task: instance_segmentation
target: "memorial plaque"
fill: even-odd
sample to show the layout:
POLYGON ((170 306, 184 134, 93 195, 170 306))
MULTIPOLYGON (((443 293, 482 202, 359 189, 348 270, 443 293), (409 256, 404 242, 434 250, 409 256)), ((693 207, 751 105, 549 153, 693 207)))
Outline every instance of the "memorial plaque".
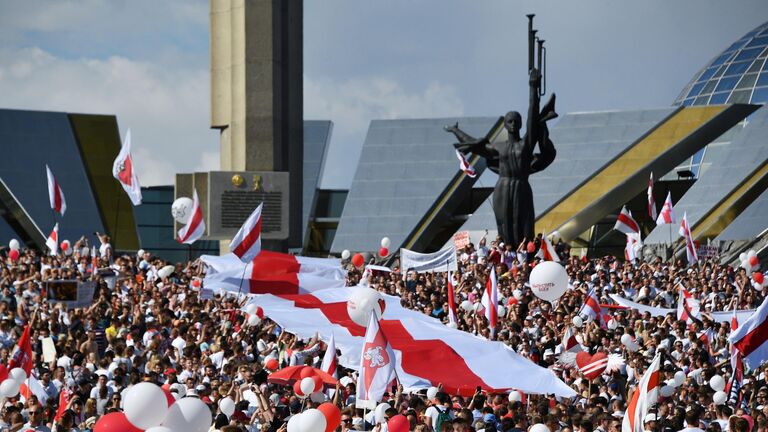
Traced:
POLYGON ((289 190, 289 174, 285 172, 254 172, 250 171, 234 172, 215 171, 208 173, 207 216, 206 220, 208 231, 207 239, 231 239, 237 232, 245 220, 259 204, 263 202, 262 217, 262 239, 280 240, 288 238, 289 190))

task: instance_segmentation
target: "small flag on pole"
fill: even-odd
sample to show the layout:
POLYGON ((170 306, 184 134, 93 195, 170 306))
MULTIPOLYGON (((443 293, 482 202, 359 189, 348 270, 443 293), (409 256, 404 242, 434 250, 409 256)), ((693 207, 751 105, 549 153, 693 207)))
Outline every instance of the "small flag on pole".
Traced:
POLYGON ((66 210, 66 201, 60 186, 54 176, 47 164, 46 163, 47 180, 48 184, 49 198, 50 204, 52 209, 58 213, 63 216, 66 210))
POLYGON ((474 168, 469 163, 464 156, 459 150, 455 150, 458 159, 460 163, 459 168, 468 176, 472 178, 476 178, 476 172, 474 168))
POLYGON ((230 243, 230 252, 234 253, 241 261, 247 263, 251 261, 261 252, 261 247, 262 208, 263 203, 261 203, 247 219, 230 243))
POLYGON ((141 187, 133 165, 132 157, 130 152, 131 140, 131 133, 129 129, 126 134, 125 140, 118 155, 113 164, 113 177, 118 180, 134 205, 140 205, 142 201, 141 187))
POLYGON ((205 232, 205 224, 199 202, 198 195, 195 188, 193 195, 193 205, 191 215, 186 225, 178 231, 178 242, 184 244, 191 244, 201 238, 205 232))
POLYGON ((653 173, 651 172, 649 180, 647 193, 648 203, 648 214, 651 219, 655 221, 657 218, 657 211, 655 202, 655 198, 653 190, 653 183, 654 185, 653 177, 653 173))
POLYGON ((49 235, 47 239, 45 244, 49 249, 51 255, 58 255, 58 223, 56 223, 53 229, 49 235))

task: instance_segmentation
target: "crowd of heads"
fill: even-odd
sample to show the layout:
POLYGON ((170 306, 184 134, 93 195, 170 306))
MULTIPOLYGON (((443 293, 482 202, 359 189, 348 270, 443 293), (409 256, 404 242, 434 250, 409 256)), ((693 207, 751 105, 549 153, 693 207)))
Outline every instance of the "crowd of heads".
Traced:
MULTIPOLYGON (((513 247, 495 239, 483 239, 458 251, 458 270, 452 273, 457 305, 469 303, 474 307, 457 307, 458 329, 501 342, 542 367, 548 368, 579 394, 574 398, 560 398, 545 394, 488 394, 480 390, 469 398, 445 393, 404 392, 395 385, 383 398, 391 407, 380 417, 355 408, 356 371, 339 368, 339 386, 325 397, 341 407, 341 431, 384 429, 389 418, 402 413, 415 431, 522 431, 542 422, 553 432, 607 432, 621 429, 629 398, 654 356, 662 355, 661 380, 673 382, 677 372, 684 371, 685 379, 670 396, 662 397, 644 420, 646 430, 678 431, 687 428, 721 431, 768 431, 768 384, 762 368, 748 372, 738 402, 715 405, 709 379, 718 374, 728 383, 732 376, 729 345, 730 323, 711 320, 710 312, 757 308, 765 296, 744 271, 708 259, 691 266, 682 261, 648 257, 630 262, 611 256, 585 258, 574 256, 563 242, 555 246, 569 277, 569 291, 554 304, 536 298, 527 283, 530 271, 540 261, 535 256, 541 238, 513 247), (564 356, 563 334, 570 328, 583 352, 619 354, 626 364, 589 382, 564 356), (692 322, 678 321, 675 315, 655 316, 612 306, 611 293, 650 306, 676 308, 679 283, 701 302, 701 318, 692 322), (493 338, 484 315, 475 311, 492 266, 498 278, 501 316, 493 338), (608 316, 577 327, 573 324, 588 291, 594 289, 608 316), (632 351, 620 339, 630 334, 640 348, 632 351)), ((16 260, 3 255, 0 304, 0 361, 6 364, 25 326, 30 325, 34 362, 33 374, 42 388, 3 401, 0 430, 91 431, 100 416, 121 410, 126 388, 143 381, 164 385, 176 397, 196 397, 209 404, 214 420, 213 431, 284 431, 290 416, 323 402, 314 398, 300 399, 291 387, 267 383, 271 371, 263 366, 320 365, 326 346, 316 338, 301 341, 267 318, 252 326, 241 311, 245 299, 223 294, 206 295, 199 282, 206 270, 200 261, 170 264, 145 251, 142 255, 114 253, 105 235, 95 255, 82 238, 66 253, 50 256, 25 248, 16 260), (95 283, 93 299, 86 307, 74 308, 46 299, 48 282, 63 279, 95 283), (227 396, 235 402, 235 412, 225 415, 217 403, 227 396), (73 393, 59 414, 60 393, 65 388, 73 393), (162 278, 158 271, 169 264, 176 265, 171 275, 162 278), (43 346, 55 345, 55 355, 43 346)), ((348 285, 364 283, 384 293, 401 297, 403 306, 448 322, 447 273, 401 271, 365 273, 347 262, 348 285)), ((515 373, 498 364, 499 374, 515 373)))

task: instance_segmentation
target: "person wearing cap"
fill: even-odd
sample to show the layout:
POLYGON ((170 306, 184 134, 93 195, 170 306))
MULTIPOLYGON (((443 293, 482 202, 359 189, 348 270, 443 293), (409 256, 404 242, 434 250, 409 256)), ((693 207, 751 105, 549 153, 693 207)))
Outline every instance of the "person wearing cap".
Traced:
POLYGON ((644 430, 647 432, 656 432, 657 430, 657 415, 654 413, 650 413, 645 416, 643 423, 644 423, 644 430))

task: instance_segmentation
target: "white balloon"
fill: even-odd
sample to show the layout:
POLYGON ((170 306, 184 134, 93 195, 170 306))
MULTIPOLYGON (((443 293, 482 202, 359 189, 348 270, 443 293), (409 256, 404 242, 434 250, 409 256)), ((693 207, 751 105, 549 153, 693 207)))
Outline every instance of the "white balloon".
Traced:
POLYGON ((313 392, 310 396, 310 400, 315 403, 321 403, 325 401, 325 394, 321 391, 316 391, 318 392, 313 392))
POLYGON ((426 394, 427 394, 427 399, 430 401, 434 399, 439 391, 437 387, 431 386, 433 387, 429 387, 426 394))
POLYGON ((163 426, 157 426, 148 429, 144 432, 175 432, 170 429, 170 428, 163 426))
POLYGON ((627 334, 625 334, 621 336, 620 340, 623 345, 627 347, 632 343, 632 339, 631 335, 627 334))
POLYGON ((9 373, 9 377, 14 380, 20 382, 18 383, 22 383, 27 379, 27 375, 23 369, 16 367, 18 368, 11 369, 9 373))
POLYGON ((325 432, 327 421, 324 414, 320 411, 316 409, 309 409, 301 413, 301 417, 298 421, 299 432, 325 432))
POLYGON ((12 379, 5 379, 0 385, 0 396, 8 398, 12 397, 18 394, 20 389, 21 383, 12 379))
POLYGON ((171 265, 167 265, 167 266, 162 267, 157 273, 160 278, 166 278, 170 276, 175 270, 175 267, 171 265))
POLYGON ((300 384, 300 388, 303 394, 308 396, 309 395, 314 392, 315 385, 315 381, 310 377, 306 377, 301 380, 300 384))
POLYGON ((522 397, 520 393, 520 392, 515 390, 515 391, 510 392, 508 399, 511 402, 520 402, 522 401, 522 397))
POLYGON ((226 415, 228 418, 231 417, 235 410, 235 401, 228 397, 225 397, 219 401, 219 407, 222 413, 226 415))
POLYGON ((387 403, 380 403, 375 409, 375 422, 378 423, 384 423, 385 421, 385 411, 390 408, 391 408, 391 405, 387 403))
POLYGON ((347 310, 350 317, 355 323, 363 327, 367 327, 369 323, 371 311, 375 310, 377 317, 381 317, 384 310, 384 300, 380 293, 370 288, 364 288, 360 287, 353 290, 351 295, 347 303, 347 310))
POLYGON ((618 324, 616 320, 612 318, 607 322, 607 326, 609 330, 616 330, 618 326, 618 324))
POLYGON ((249 303, 243 307, 243 312, 244 312, 249 315, 253 315, 255 313, 258 306, 254 303, 249 303))
POLYGON ((517 289, 516 288, 513 292, 513 297, 517 300, 521 300, 523 296, 523 292, 521 290, 517 289))
POLYGON ((126 417, 129 422, 138 428, 143 429, 147 429, 151 427, 160 425, 168 413, 168 406, 165 394, 160 387, 154 384, 146 382, 142 382, 128 388, 125 395, 124 404, 124 412, 126 417))
POLYGON ((530 274, 530 285, 534 295, 546 301, 553 302, 558 299, 566 292, 568 285, 568 276, 563 266, 556 262, 552 261, 544 261, 535 266, 530 274))
POLYGON ((661 387, 660 392, 661 396, 665 397, 669 397, 673 395, 675 390, 674 391, 674 387, 667 385, 665 385, 661 387))
POLYGON ((463 300, 460 306, 463 310, 467 312, 471 312, 473 310, 473 306, 472 302, 468 300, 463 300))
POLYGON ((391 240, 387 237, 383 237, 381 240, 381 247, 385 248, 389 248, 391 244, 391 240))
POLYGON ((19 250, 20 248, 20 244, 18 240, 16 239, 11 239, 9 242, 9 248, 12 250, 19 250))
POLYGON ((175 402, 168 410, 168 414, 162 424, 173 431, 198 432, 208 432, 212 423, 212 417, 211 412, 205 403, 198 398, 186 397, 175 402))
POLYGON ((457 329, 457 324, 454 322, 449 322, 445 325, 448 327, 453 329, 457 329))
POLYGON ((172 203, 171 210, 172 217, 181 224, 186 224, 189 220, 192 214, 193 204, 193 200, 187 197, 179 197, 172 203))
POLYGON ((748 260, 756 256, 756 252, 753 250, 749 250, 747 253, 747 258, 748 260))
POLYGON ((716 392, 723 391, 725 387, 725 382, 722 376, 718 375, 714 375, 710 380, 709 383, 711 388, 716 392))
POLYGON ((342 260, 346 260, 350 258, 351 253, 350 251, 345 249, 345 250, 342 251, 341 256, 342 260))
POLYGON ((718 391, 714 393, 713 397, 713 401, 715 405, 723 405, 726 403, 727 397, 726 393, 723 391, 718 391))
POLYGON ((583 326, 583 319, 579 316, 578 315, 573 317, 572 322, 575 327, 579 328, 583 326))
POLYGON ((300 425, 299 427, 301 413, 299 413, 291 416, 288 421, 287 428, 287 432, 300 432, 300 425))
POLYGON ((529 432, 551 432, 550 429, 545 425, 540 423, 534 425, 530 427, 529 432))
POLYGON ((498 305, 497 312, 498 317, 505 317, 506 315, 506 310, 505 306, 501 305, 498 305))
POLYGON ((674 381, 675 387, 679 387, 680 386, 685 382, 686 378, 686 374, 682 371, 677 371, 674 376, 674 381))
POLYGON ((481 307, 483 307, 481 303, 479 302, 477 302, 473 304, 473 310, 476 314, 481 307))
POLYGON ((739 261, 743 261, 742 262, 747 260, 747 254, 744 252, 743 252, 739 254, 739 261))
POLYGON ((248 324, 251 326, 255 326, 259 324, 261 320, 260 319, 256 314, 250 314, 248 320, 248 324))

